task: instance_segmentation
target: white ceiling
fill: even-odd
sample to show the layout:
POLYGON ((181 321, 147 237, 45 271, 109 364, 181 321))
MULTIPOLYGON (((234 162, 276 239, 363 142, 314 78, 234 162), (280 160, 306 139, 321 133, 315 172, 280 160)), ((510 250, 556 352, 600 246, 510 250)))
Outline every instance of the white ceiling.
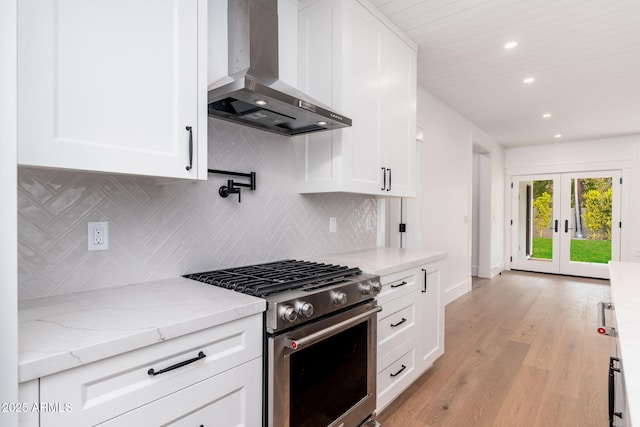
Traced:
POLYGON ((640 0, 369 0, 418 44, 418 84, 489 133, 506 147, 594 139, 640 133, 640 0), (503 44, 513 40, 519 43, 515 49, 506 50, 503 44), (523 84, 523 79, 530 76, 536 81, 529 85, 523 84), (542 113, 552 113, 551 118, 543 119, 542 113), (562 138, 554 138, 554 134, 562 134, 562 138))

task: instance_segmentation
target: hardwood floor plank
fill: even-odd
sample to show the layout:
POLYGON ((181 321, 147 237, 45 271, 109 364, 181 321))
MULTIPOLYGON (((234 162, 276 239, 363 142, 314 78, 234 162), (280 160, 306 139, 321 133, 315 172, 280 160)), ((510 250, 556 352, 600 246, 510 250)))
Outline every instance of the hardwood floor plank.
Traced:
POLYGON ((491 279, 474 279, 473 290, 447 306, 445 324, 445 354, 420 378, 377 417, 384 427, 489 426, 597 426, 607 424, 607 375, 609 342, 595 333, 596 302, 610 300, 608 281, 520 272, 506 272, 501 276, 491 279))

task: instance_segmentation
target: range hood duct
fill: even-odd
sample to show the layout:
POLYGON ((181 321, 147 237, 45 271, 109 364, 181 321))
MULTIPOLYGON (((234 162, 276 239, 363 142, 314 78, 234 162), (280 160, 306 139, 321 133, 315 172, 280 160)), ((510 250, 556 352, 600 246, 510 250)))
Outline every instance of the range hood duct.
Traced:
POLYGON ((278 45, 278 23, 277 0, 228 0, 228 60, 229 74, 233 81, 208 90, 208 112, 209 116, 226 120, 283 135, 292 136, 313 132, 336 129, 351 126, 352 121, 279 80, 278 45))

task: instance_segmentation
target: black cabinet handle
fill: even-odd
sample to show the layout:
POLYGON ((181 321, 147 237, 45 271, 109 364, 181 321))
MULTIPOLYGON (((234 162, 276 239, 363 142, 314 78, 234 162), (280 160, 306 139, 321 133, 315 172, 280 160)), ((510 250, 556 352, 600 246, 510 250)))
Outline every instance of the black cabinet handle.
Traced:
POLYGON ((402 281, 401 283, 394 285, 389 286, 392 288, 396 288, 406 285, 407 283, 406 281, 402 281))
POLYGON ((608 396, 609 418, 609 427, 615 427, 614 422, 614 417, 622 418, 622 413, 618 412, 615 412, 615 383, 614 378, 615 372, 620 372, 620 368, 614 368, 614 362, 619 362, 619 359, 615 357, 610 357, 609 371, 608 386, 608 396))
POLYGON ((384 167, 382 167, 383 181, 383 185, 381 189, 382 190, 384 191, 386 187, 386 168, 384 167))
POLYGON ((193 142, 192 127, 187 125, 186 129, 189 133, 189 164, 190 165, 186 166, 186 170, 189 171, 192 169, 193 159, 193 142))
POLYGON ((389 168, 387 169, 389 177, 388 180, 388 184, 387 191, 390 191, 391 189, 391 179, 392 181, 391 169, 389 168))
POLYGON ((156 372, 153 368, 149 369, 147 373, 151 376, 154 376, 168 372, 187 365, 206 357, 205 353, 200 350, 197 357, 181 362, 156 372))
POLYGON ((393 324, 393 323, 389 326, 393 327, 396 327, 406 322, 407 320, 406 318, 402 318, 400 322, 393 324))
POLYGON ((569 221, 567 220, 565 220, 565 224, 564 229, 565 233, 567 233, 569 228, 568 225, 569 221))
POLYGON ((426 293, 427 291, 427 271, 426 269, 422 269, 424 275, 423 280, 423 286, 422 293, 426 293))
POLYGON ((557 234, 558 230, 558 221, 557 218, 554 222, 554 232, 556 232, 557 234))
POLYGON ((401 373, 406 369, 406 365, 402 364, 404 365, 401 365, 401 369, 399 370, 395 373, 391 373, 390 375, 391 377, 395 377, 399 375, 401 373))

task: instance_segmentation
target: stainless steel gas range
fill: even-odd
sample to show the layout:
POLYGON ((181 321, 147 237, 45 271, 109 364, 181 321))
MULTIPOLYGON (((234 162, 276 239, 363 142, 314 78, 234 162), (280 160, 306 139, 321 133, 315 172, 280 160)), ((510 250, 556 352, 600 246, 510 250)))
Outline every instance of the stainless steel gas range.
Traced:
POLYGON ((265 316, 264 425, 270 427, 350 427, 379 425, 375 420, 376 396, 376 346, 377 312, 381 310, 374 298, 382 288, 378 276, 364 274, 357 268, 293 260, 285 260, 270 263, 191 274, 184 277, 264 298, 268 302, 265 316))

